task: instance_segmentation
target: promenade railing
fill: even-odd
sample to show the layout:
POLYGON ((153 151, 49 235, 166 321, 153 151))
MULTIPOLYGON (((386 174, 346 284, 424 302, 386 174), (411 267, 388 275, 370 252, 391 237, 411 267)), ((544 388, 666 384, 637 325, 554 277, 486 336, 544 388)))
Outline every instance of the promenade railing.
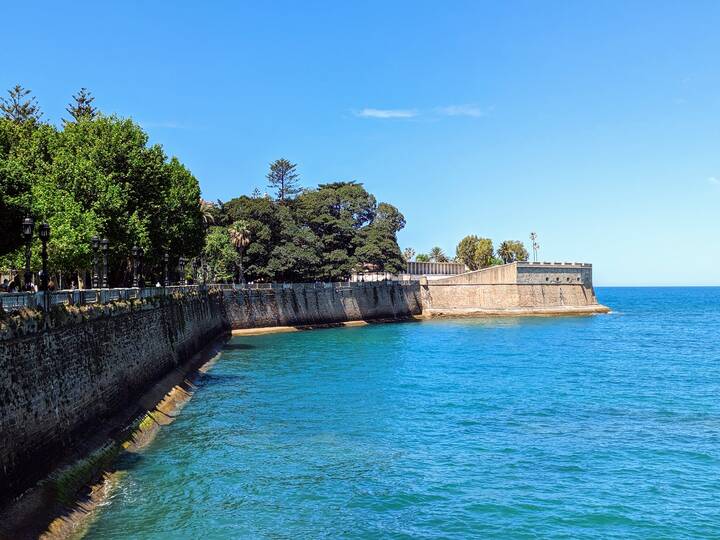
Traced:
MULTIPOLYGON (((336 291, 347 291, 357 287, 376 285, 383 282, 349 282, 284 283, 273 282, 269 283, 229 284, 221 283, 217 284, 135 288, 89 289, 63 290, 45 293, 41 292, 0 293, 0 310, 7 312, 17 311, 23 308, 50 308, 57 305, 72 305, 105 304, 115 301, 193 293, 201 290, 246 291, 266 291, 291 289, 295 287, 312 287, 316 289, 332 289, 336 291)), ((404 279, 389 279, 384 281, 395 283, 401 286, 410 286, 417 282, 404 279)))
POLYGON ((41 308, 64 304, 69 305, 104 304, 115 301, 155 297, 178 294, 184 294, 198 290, 205 287, 197 284, 189 286, 178 286, 135 288, 89 289, 62 290, 45 293, 41 292, 0 293, 0 308, 6 312, 18 310, 24 308, 41 308))

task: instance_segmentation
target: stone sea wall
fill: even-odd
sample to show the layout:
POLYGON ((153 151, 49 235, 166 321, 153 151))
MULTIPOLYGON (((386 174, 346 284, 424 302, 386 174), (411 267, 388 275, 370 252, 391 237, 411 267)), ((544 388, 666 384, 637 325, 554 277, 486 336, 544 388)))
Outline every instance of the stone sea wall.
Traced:
POLYGON ((58 306, 47 314, 34 310, 0 320, 0 506, 45 476, 69 456, 81 456, 93 450, 86 447, 88 438, 112 416, 135 404, 138 396, 169 372, 182 364, 214 339, 231 329, 273 326, 311 326, 357 320, 404 318, 422 313, 419 283, 380 282, 376 283, 276 285, 266 289, 224 290, 119 302, 106 305, 58 306))
POLYGON ((607 312, 608 308, 598 304, 592 284, 592 266, 588 264, 572 263, 538 263, 516 262, 436 280, 423 280, 421 287, 424 315, 432 316, 436 315, 529 314, 598 313, 607 312))
POLYGON ((208 342, 226 331, 221 295, 193 294, 181 298, 165 297, 100 306, 58 307, 48 314, 35 312, 5 320, 0 335, 0 499, 12 496, 47 474, 103 421, 131 403, 133 399, 170 370, 188 359, 208 342))
POLYGON ((279 326, 309 326, 361 320, 404 318, 421 314, 422 310, 419 282, 388 282, 351 283, 279 284, 267 289, 249 289, 225 291, 225 306, 227 319, 233 329, 279 326))

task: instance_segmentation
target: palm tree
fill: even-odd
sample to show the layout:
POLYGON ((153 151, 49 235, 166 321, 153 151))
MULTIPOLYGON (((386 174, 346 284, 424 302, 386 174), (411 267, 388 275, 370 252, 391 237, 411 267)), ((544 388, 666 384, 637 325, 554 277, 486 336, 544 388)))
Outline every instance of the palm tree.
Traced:
POLYGON ((497 253, 498 257, 506 264, 513 261, 514 257, 514 254, 510 245, 507 241, 503 241, 498 248, 497 253))
POLYGON ((244 221, 240 220, 232 224, 228 229, 228 234, 233 245, 239 254, 238 273, 238 283, 244 283, 243 256, 246 249, 250 242, 251 232, 249 229, 248 224, 244 221))
POLYGON ((447 262, 448 260, 447 256, 445 255, 443 251, 440 247, 436 246, 431 249, 429 255, 431 260, 435 262, 447 262))
POLYGON ((215 206, 213 203, 200 199, 200 210, 204 227, 206 231, 209 227, 215 223, 215 218, 213 212, 215 206))
POLYGON ((412 247, 408 247, 403 250, 403 257, 406 262, 408 262, 412 260, 412 259, 415 255, 415 251, 412 247))

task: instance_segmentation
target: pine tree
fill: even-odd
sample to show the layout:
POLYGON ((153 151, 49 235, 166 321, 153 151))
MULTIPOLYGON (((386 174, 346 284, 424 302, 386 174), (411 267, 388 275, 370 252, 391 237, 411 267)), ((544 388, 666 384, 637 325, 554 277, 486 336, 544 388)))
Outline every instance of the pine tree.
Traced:
POLYGON ((297 165, 292 163, 285 159, 279 159, 270 164, 270 170, 267 176, 268 186, 276 191, 277 196, 277 200, 283 203, 290 199, 302 191, 299 185, 299 176, 296 171, 297 165))
MULTIPOLYGON (((77 94, 72 96, 75 103, 70 103, 66 109, 76 122, 82 119, 93 119, 97 114, 97 109, 91 105, 95 98, 92 95, 84 86, 77 94)), ((70 122, 70 120, 65 120, 65 122, 70 122)))
POLYGON ((42 115, 35 97, 31 96, 27 99, 26 96, 30 95, 31 91, 18 84, 13 88, 8 91, 9 98, 0 98, 0 110, 5 118, 17 123, 23 123, 29 121, 35 122, 39 121, 42 115))

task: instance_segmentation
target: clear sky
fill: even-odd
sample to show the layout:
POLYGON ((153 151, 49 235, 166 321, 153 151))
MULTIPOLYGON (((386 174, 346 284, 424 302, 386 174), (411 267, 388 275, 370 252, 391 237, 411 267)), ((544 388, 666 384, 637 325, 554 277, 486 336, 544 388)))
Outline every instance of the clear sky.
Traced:
POLYGON ((167 152, 178 156, 199 179, 205 199, 227 199, 265 186, 264 176, 269 162, 282 156, 298 163, 304 186, 335 180, 359 180, 379 199, 397 205, 408 219, 399 243, 422 252, 437 244, 451 254, 460 237, 472 233, 493 238, 526 240, 531 230, 538 232, 541 260, 593 262, 596 285, 720 284, 720 2, 435 1, 141 2, 36 2, 3 4, 0 38, 0 88, 21 83, 35 93, 48 120, 59 122, 71 94, 84 85, 91 90, 101 111, 135 118, 167 152))

